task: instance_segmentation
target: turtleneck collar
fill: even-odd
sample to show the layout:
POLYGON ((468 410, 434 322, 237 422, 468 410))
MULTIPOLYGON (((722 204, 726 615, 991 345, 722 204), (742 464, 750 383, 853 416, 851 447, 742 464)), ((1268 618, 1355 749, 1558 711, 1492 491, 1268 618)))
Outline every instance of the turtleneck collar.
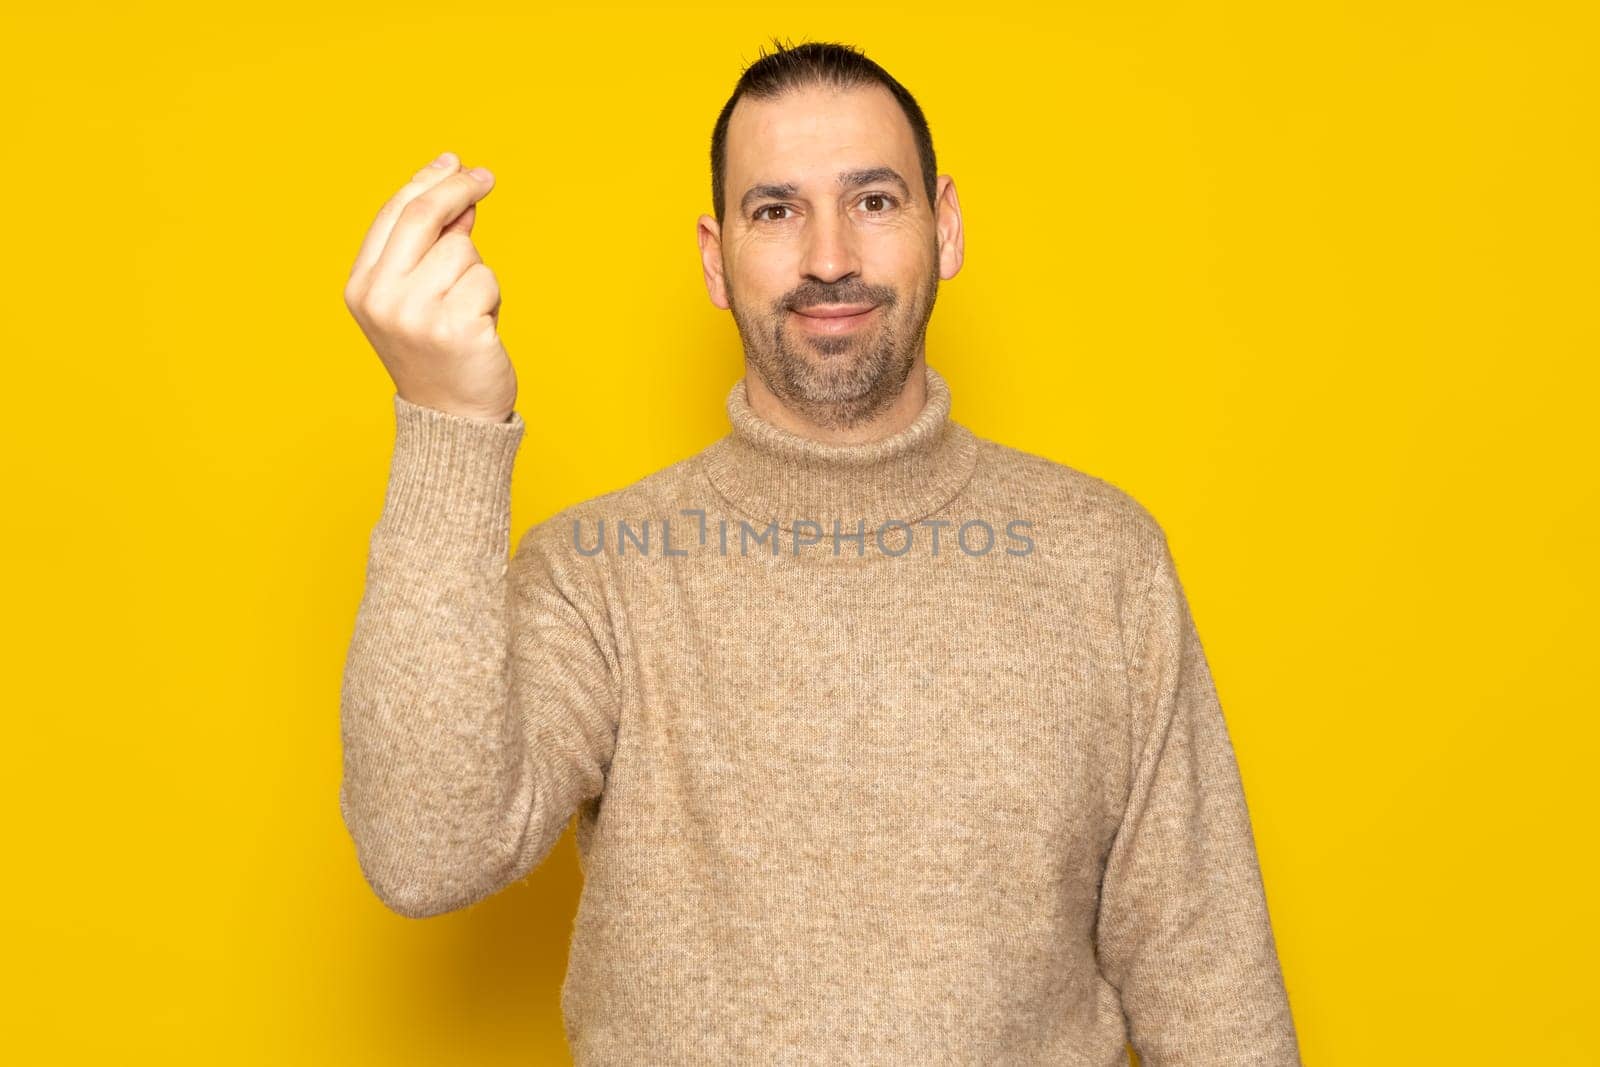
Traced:
POLYGON ((858 444, 825 444, 799 435, 762 419, 749 405, 743 377, 730 389, 725 403, 732 431, 705 451, 706 472, 714 487, 735 509, 764 526, 774 520, 787 532, 797 519, 815 521, 829 534, 836 519, 843 530, 853 530, 861 519, 869 532, 892 518, 912 524, 947 505, 966 484, 976 465, 978 442, 973 432, 950 419, 951 395, 947 383, 932 367, 926 367, 926 404, 910 425, 885 438, 858 444))

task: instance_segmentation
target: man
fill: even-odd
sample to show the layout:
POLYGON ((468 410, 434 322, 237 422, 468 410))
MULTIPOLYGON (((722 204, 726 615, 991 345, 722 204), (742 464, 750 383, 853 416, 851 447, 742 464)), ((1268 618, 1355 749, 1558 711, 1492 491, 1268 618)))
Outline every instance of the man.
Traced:
POLYGON ((1129 1039, 1146 1064, 1298 1064, 1299 1056, 1237 767, 1204 654, 1161 527, 1129 494, 1075 469, 980 438, 950 418, 950 387, 925 361, 925 331, 939 282, 959 272, 964 244, 954 181, 938 173, 927 125, 913 98, 880 67, 844 45, 807 44, 765 55, 744 73, 712 136, 714 215, 699 218, 700 256, 711 301, 731 311, 746 352, 746 375, 726 396, 731 432, 698 454, 531 527, 508 565, 510 474, 523 431, 511 365, 496 335, 499 289, 469 241, 475 205, 491 186, 449 157, 414 177, 381 212, 353 268, 345 299, 396 382, 397 441, 344 679, 342 811, 367 881, 393 911, 418 918, 465 907, 524 877, 545 858, 573 814, 585 876, 561 1003, 577 1063, 1124 1063, 1129 1039))

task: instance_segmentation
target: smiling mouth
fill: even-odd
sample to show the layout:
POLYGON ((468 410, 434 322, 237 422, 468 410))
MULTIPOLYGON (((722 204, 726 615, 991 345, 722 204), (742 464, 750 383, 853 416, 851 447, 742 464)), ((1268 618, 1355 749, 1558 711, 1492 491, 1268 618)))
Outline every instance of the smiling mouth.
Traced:
POLYGON ((877 305, 867 304, 820 304, 801 309, 796 309, 797 313, 810 317, 821 318, 828 318, 849 317, 865 313, 873 309, 877 305))
POLYGON ((848 332, 863 324, 877 309, 878 305, 817 305, 793 311, 804 328, 812 332, 832 334, 848 332))

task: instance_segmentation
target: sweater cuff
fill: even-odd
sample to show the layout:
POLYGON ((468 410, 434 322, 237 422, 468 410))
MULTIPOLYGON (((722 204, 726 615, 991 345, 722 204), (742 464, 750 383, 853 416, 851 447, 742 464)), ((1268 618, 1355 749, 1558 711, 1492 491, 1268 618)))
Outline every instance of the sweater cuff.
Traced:
POLYGON ((520 413, 514 411, 507 422, 493 423, 411 403, 396 393, 393 398, 396 417, 396 435, 384 505, 377 529, 382 533, 403 537, 445 554, 505 557, 509 547, 511 477, 515 458, 526 427, 520 413))

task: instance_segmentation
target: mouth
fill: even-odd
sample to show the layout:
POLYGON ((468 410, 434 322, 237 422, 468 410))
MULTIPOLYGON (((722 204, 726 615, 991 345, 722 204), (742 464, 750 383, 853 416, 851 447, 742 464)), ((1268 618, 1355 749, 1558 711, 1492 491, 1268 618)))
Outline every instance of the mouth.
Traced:
POLYGON ((877 309, 878 305, 868 304, 834 304, 830 305, 815 305, 801 309, 795 309, 794 313, 803 328, 813 332, 832 334, 848 332, 865 323, 877 309))

